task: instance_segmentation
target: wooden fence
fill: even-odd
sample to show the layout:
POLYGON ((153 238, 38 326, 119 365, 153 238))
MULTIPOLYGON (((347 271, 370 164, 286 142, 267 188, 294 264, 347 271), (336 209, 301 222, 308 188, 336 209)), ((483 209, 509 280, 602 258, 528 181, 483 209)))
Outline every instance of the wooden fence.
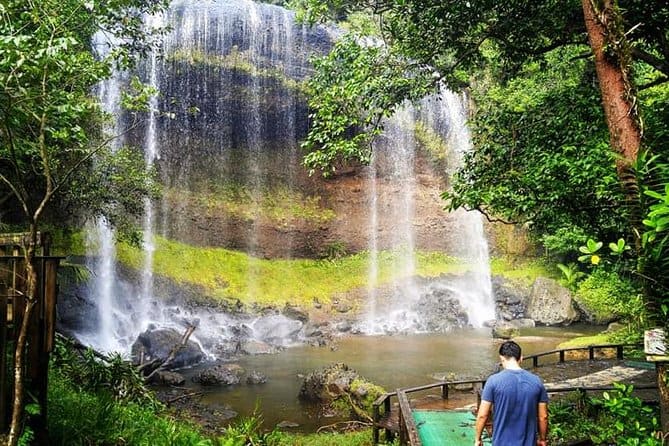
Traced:
MULTIPOLYGON (((57 273, 61 257, 48 256, 48 243, 42 243, 40 250, 42 255, 35 257, 35 263, 37 274, 37 290, 36 303, 30 316, 27 335, 25 388, 26 402, 37 402, 40 407, 40 414, 34 417, 31 424, 37 435, 46 430, 47 384, 49 353, 53 350, 55 329, 57 286, 57 273)), ((14 391, 13 387, 15 346, 28 300, 26 294, 25 258, 19 255, 20 250, 17 245, 23 235, 18 233, 9 235, 0 235, 0 434, 7 432, 9 428, 14 391)), ((40 241, 46 240, 40 236, 40 241)))

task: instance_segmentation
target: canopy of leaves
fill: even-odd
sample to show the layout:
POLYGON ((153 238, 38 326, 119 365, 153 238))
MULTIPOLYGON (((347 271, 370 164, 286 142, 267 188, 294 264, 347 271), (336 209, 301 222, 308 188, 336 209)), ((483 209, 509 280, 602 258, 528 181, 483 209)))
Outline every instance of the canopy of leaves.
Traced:
MULTIPOLYGON (((90 197, 92 190, 106 191, 98 199, 120 205, 117 215, 137 208, 137 197, 151 192, 153 187, 145 171, 129 167, 143 164, 141 158, 129 156, 127 151, 112 152, 109 144, 114 135, 103 135, 103 113, 97 100, 92 94, 94 86, 111 75, 114 65, 129 66, 137 55, 147 50, 153 36, 159 35, 159 30, 145 30, 142 15, 162 10, 168 2, 161 0, 115 0, 83 2, 78 0, 7 0, 0 5, 0 199, 6 212, 4 218, 20 223, 36 223, 48 210, 55 197, 60 197, 59 205, 78 203, 83 197, 90 197), (94 33, 107 36, 104 40, 114 45, 106 56, 97 58, 91 45, 94 33), (118 193, 112 201, 109 195, 113 192, 118 193)), ((105 202, 96 202, 97 206, 78 209, 93 214, 104 209, 105 202)), ((89 206, 94 202, 80 203, 89 206)))
POLYGON ((397 57, 377 41, 371 39, 361 40, 349 35, 342 38, 328 56, 315 61, 316 72, 309 82, 311 131, 302 146, 308 150, 303 163, 310 168, 312 173, 317 169, 327 175, 335 172, 338 166, 353 161, 369 162, 370 156, 370 142, 381 132, 382 118, 392 115, 396 104, 407 98, 419 98, 425 95, 430 85, 419 67, 397 57))
MULTIPOLYGON (((361 10, 375 17, 391 58, 376 58, 378 64, 389 60, 397 67, 396 60, 405 60, 408 66, 421 67, 423 85, 437 85, 442 79, 453 89, 467 84, 467 76, 486 66, 494 68, 493 76, 498 80, 507 81, 516 76, 527 62, 542 59, 544 54, 557 48, 587 44, 581 1, 535 0, 516 0, 501 2, 490 0, 451 1, 429 0, 369 0, 361 2, 348 0, 294 0, 292 4, 299 8, 301 16, 309 22, 323 22, 333 19, 343 19, 361 10), (495 62, 491 66, 491 54, 495 62)), ((669 31, 666 26, 669 7, 665 1, 639 1, 625 2, 623 14, 626 29, 634 29, 628 34, 636 62, 644 64, 646 73, 643 85, 665 82, 669 73, 669 31)), ((392 77, 383 69, 351 64, 348 69, 359 74, 339 75, 334 77, 322 76, 313 82, 317 97, 312 104, 316 109, 336 96, 339 109, 346 111, 347 115, 385 114, 395 103, 388 101, 388 106, 377 110, 363 107, 374 98, 366 97, 364 101, 355 100, 354 96, 337 96, 336 92, 348 89, 348 79, 358 83, 361 76, 368 75, 367 81, 373 82, 371 75, 385 74, 377 81, 390 86, 393 77, 403 76, 404 72, 397 69, 392 77)), ((341 144, 323 129, 322 122, 312 128, 307 149, 316 150, 318 144, 332 143, 327 153, 340 153, 346 157, 356 153, 351 144, 366 144, 369 138, 364 137, 341 144)), ((321 68, 336 65, 335 58, 344 66, 347 51, 343 48, 328 55, 329 63, 321 64, 321 68)), ((408 96, 384 88, 382 96, 386 98, 393 97, 400 102, 408 96)), ((360 146, 357 151, 364 161, 368 156, 368 149, 360 146)), ((319 168, 324 167, 307 159, 307 165, 319 168)), ((337 160, 333 154, 322 161, 337 160)), ((370 129, 363 127, 348 131, 364 131, 370 129)), ((379 93, 371 90, 366 94, 375 95, 379 93)), ((384 101, 377 101, 376 105, 383 105, 384 101)), ((365 121, 376 121, 372 116, 365 121)))
MULTIPOLYGON (((547 54, 544 60, 526 64, 518 76, 503 86, 490 80, 480 80, 472 91, 477 105, 477 113, 472 122, 472 137, 476 149, 465 156, 464 165, 457 174, 451 190, 444 194, 451 208, 478 209, 486 214, 508 222, 528 224, 536 237, 554 235, 563 229, 582 234, 589 234, 605 240, 614 239, 625 226, 625 209, 614 166, 615 159, 607 143, 608 134, 595 83, 595 76, 586 60, 574 60, 578 49, 559 49, 547 54)), ((569 248, 575 251, 577 244, 569 248)))

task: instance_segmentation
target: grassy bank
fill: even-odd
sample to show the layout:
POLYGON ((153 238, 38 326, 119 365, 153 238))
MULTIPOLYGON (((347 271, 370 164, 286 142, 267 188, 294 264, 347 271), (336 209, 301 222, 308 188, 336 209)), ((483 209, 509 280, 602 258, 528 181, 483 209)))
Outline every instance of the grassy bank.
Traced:
MULTIPOLYGON (((331 301, 334 296, 367 287, 369 282, 369 253, 361 253, 334 260, 286 259, 267 260, 255 258, 241 252, 218 248, 196 247, 159 237, 155 238, 154 273, 171 279, 180 284, 200 286, 209 296, 219 299, 238 299, 244 304, 253 303, 280 305, 286 303, 299 305, 309 304, 315 300, 325 303, 331 301)), ((468 267, 459 261, 442 253, 430 252, 417 252, 416 257, 416 274, 425 277, 433 277, 443 274, 456 274, 464 272, 468 267)), ((381 286, 408 274, 401 269, 401 254, 385 251, 377 254, 378 268, 377 285, 381 286)), ((127 266, 140 270, 144 261, 144 253, 141 249, 125 244, 119 244, 117 248, 118 259, 127 266)))
POLYGON ((548 277, 556 279, 560 278, 554 267, 550 267, 540 259, 525 258, 519 259, 504 257, 496 257, 491 259, 491 274, 501 276, 510 281, 526 286, 531 286, 538 277, 548 277))

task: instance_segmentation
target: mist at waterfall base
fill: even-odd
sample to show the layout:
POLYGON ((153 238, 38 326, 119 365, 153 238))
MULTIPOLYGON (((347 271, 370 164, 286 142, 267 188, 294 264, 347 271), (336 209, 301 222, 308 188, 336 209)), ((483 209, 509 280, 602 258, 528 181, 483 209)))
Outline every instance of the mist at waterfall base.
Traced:
MULTIPOLYGON (((299 140, 306 134, 306 103, 290 82, 302 81, 310 72, 309 56, 326 52, 337 33, 322 27, 310 28, 295 23, 293 13, 279 7, 247 1, 176 1, 165 16, 150 21, 167 23, 174 29, 165 40, 159 57, 153 53, 138 71, 143 80, 162 93, 153 99, 143 125, 127 131, 123 141, 143 147, 147 165, 156 167, 166 190, 183 189, 195 196, 206 178, 234 179, 255 194, 278 183, 293 189, 313 187, 314 179, 308 177, 300 163, 299 140)), ((370 205, 367 228, 370 256, 367 311, 353 331, 370 334, 444 331, 448 328, 434 323, 442 311, 463 313, 454 326, 477 326, 494 317, 486 244, 480 217, 474 213, 457 212, 451 230, 462 243, 454 247, 455 254, 470 266, 470 273, 448 280, 419 283, 416 277, 416 240, 414 220, 417 190, 416 160, 417 156, 416 123, 426 125, 447 143, 448 150, 460 154, 470 148, 462 99, 445 90, 415 106, 405 105, 387 122, 385 135, 376 143, 374 161, 365 174, 370 205), (396 253, 392 272, 398 278, 391 286, 377 287, 377 254, 382 249, 396 253), (448 307, 430 306, 433 295, 448 296, 448 307), (392 223, 384 241, 380 235, 382 224, 392 223), (463 311, 450 305, 455 297, 463 311)), ((151 327, 168 327, 182 332, 186 324, 198 326, 193 338, 211 358, 228 347, 224 345, 242 331, 251 338, 290 346, 301 341, 303 324, 281 315, 259 316, 236 316, 200 308, 166 296, 164 288, 157 294, 152 269, 154 234, 191 243, 196 228, 182 209, 173 209, 174 203, 164 200, 160 203, 146 202, 144 219, 145 261, 141 272, 119 272, 110 231, 102 221, 91 230, 91 266, 96 278, 89 292, 97 311, 75 332, 80 339, 99 350, 128 352, 138 335, 151 327)), ((264 255, 256 218, 251 224, 232 220, 220 231, 234 233, 226 245, 257 255, 264 255)), ((107 110, 118 117, 113 132, 122 133, 130 118, 122 114, 118 103, 122 84, 130 75, 117 73, 102 89, 101 99, 107 110)), ((282 244, 284 258, 299 254, 301 240, 287 238, 282 244)), ((249 285, 260 279, 249 274, 249 285)), ((213 242, 205 238, 196 244, 213 242)))

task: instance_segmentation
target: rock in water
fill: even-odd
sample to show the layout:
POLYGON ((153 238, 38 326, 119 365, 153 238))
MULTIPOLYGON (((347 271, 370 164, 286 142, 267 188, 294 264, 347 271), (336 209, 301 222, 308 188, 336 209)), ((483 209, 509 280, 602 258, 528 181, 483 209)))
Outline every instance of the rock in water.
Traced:
MULTIPOLYGON (((151 361, 156 359, 165 360, 173 349, 180 344, 183 335, 175 330, 170 328, 160 328, 158 329, 150 329, 140 334, 132 347, 132 355, 133 359, 138 360, 142 354, 145 362, 151 361)), ((168 368, 177 368, 196 364, 203 360, 205 355, 199 345, 190 339, 186 344, 180 348, 172 362, 168 364, 168 368)))

